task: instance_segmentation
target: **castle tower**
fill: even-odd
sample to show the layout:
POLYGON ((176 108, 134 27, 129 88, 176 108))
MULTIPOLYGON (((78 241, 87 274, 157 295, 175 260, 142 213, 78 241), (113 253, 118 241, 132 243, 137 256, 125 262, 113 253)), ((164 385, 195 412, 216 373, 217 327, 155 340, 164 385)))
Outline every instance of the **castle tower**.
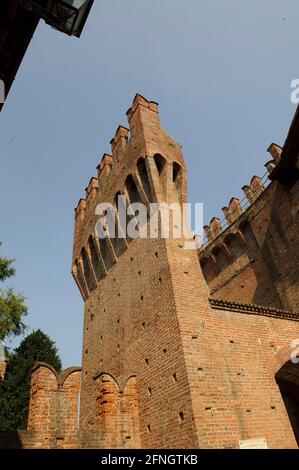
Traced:
POLYGON ((298 250, 299 179, 289 160, 277 145, 270 146, 272 160, 266 164, 272 183, 255 175, 243 189, 247 199, 246 204, 234 196, 223 209, 226 225, 216 216, 205 228, 206 242, 198 251, 190 242, 190 234, 180 216, 187 199, 187 177, 181 147, 161 128, 157 104, 137 94, 128 113, 129 129, 119 126, 111 143, 112 155, 105 154, 98 166, 98 178, 92 178, 76 209, 72 273, 84 300, 83 358, 82 367, 72 367, 59 374, 48 364, 36 364, 32 374, 28 429, 13 436, 0 433, 0 448, 118 448, 299 448, 299 357, 298 250), (124 213, 124 205, 132 208, 124 213), (166 206, 172 209, 168 215, 166 206))
MULTIPOLYGON (((185 249, 183 238, 112 238, 98 239, 95 229, 98 218, 95 214, 98 204, 106 202, 114 205, 117 212, 117 195, 123 195, 129 203, 143 203, 148 207, 150 203, 187 203, 187 175, 181 148, 161 127, 157 104, 137 94, 127 114, 130 129, 120 126, 111 142, 112 155, 105 154, 98 168, 98 178, 92 178, 86 192, 86 199, 81 199, 76 210, 75 236, 73 255, 73 275, 85 302, 81 397, 80 430, 101 429, 104 434, 103 447, 175 447, 190 448, 199 446, 200 425, 197 410, 200 383, 196 379, 199 353, 193 348, 199 338, 205 319, 210 313, 207 287, 200 270, 196 249, 185 249)), ((119 228, 122 224, 118 219, 116 224, 119 228)))
MULTIPOLYGON (((243 251, 251 247, 246 228, 241 224, 234 237, 225 238, 220 220, 215 217, 205 229, 209 245, 202 251, 185 248, 190 236, 186 230, 178 239, 176 229, 182 223, 176 216, 170 217, 170 237, 151 231, 150 204, 163 204, 182 206, 187 202, 187 175, 181 148, 161 127, 157 104, 137 94, 127 114, 130 129, 119 126, 111 142, 112 156, 105 153, 98 167, 98 178, 92 178, 86 190, 86 198, 80 200, 76 210, 75 234, 72 271, 85 303, 80 418, 78 447, 119 448, 236 448, 249 445, 277 448, 297 447, 299 440, 296 421, 299 411, 297 400, 299 387, 295 347, 299 332, 299 314, 294 311, 286 311, 281 304, 275 306, 276 298, 273 290, 270 306, 254 305, 251 293, 254 286, 245 277, 244 286, 248 284, 248 296, 242 304, 238 300, 238 276, 244 276, 254 261, 243 256, 243 251), (224 298, 214 297, 207 284, 222 274, 228 280, 224 298), (123 214, 122 207, 125 200, 128 205, 136 204, 134 211, 123 214), (148 208, 142 225, 138 216, 142 206, 148 208), (138 236, 124 231, 128 227, 135 228, 139 222, 138 236), (239 263, 242 269, 231 271, 230 263, 239 263), (112 225, 108 218, 111 213, 116 216, 112 225), (198 253, 207 279, 202 275, 198 253), (207 259, 207 251, 210 245, 214 247, 207 259), (233 288, 228 287, 233 276, 233 288)), ((253 209, 259 207, 266 193, 262 180, 256 176, 245 189, 253 209)), ((238 220, 244 216, 240 201, 232 197, 228 207, 222 208, 229 224, 226 232, 231 233, 238 220)))

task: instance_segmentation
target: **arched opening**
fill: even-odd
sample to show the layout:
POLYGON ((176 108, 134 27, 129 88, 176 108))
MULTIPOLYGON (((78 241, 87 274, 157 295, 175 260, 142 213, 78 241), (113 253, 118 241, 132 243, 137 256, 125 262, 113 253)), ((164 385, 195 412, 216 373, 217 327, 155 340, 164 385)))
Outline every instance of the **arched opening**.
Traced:
POLYGON ((130 205, 137 204, 140 206, 129 208, 127 215, 127 226, 126 224, 127 232, 127 237, 131 240, 136 238, 140 236, 140 232, 147 223, 147 211, 142 199, 139 193, 132 175, 128 175, 125 182, 127 191, 129 197, 130 205))
POLYGON ((167 190, 167 164, 166 159, 159 154, 155 154, 157 155, 154 155, 154 159, 157 169, 159 175, 164 199, 166 198, 167 190))
POLYGON ((118 191, 115 196, 114 201, 114 205, 116 212, 116 224, 117 222, 116 233, 117 237, 122 237, 126 238, 126 229, 127 213, 128 201, 124 193, 122 193, 118 191))
POLYGON ((238 239, 235 234, 229 234, 224 240, 225 243, 232 257, 237 258, 243 255, 244 251, 238 239))
MULTIPOLYGON (((105 267, 107 271, 113 267, 116 262, 115 258, 113 255, 112 250, 107 237, 104 238, 100 239, 99 240, 100 250, 105 267)), ((111 242, 111 237, 110 240, 111 242)))
POLYGON ((137 167, 140 178, 143 188, 144 191, 149 201, 151 200, 151 196, 150 185, 147 171, 144 158, 140 157, 137 163, 137 167))
POLYGON ((216 263, 213 262, 211 258, 207 258, 205 257, 200 260, 200 262, 201 268, 204 276, 207 283, 211 282, 214 278, 218 275, 219 271, 217 267, 216 263))
POLYGON ((126 251, 127 245, 125 240, 126 236, 126 208, 127 208, 125 199, 124 195, 119 192, 117 192, 114 199, 115 216, 114 220, 115 224, 115 236, 111 238, 111 242, 113 246, 114 251, 117 257, 119 257, 126 251))
POLYGON ((298 364, 293 363, 289 360, 277 373, 275 377, 277 383, 279 387, 292 428, 298 445, 299 447, 299 369, 298 364))
POLYGON ((223 246, 216 246, 212 251, 212 253, 215 258, 217 266, 220 272, 222 271, 229 266, 230 262, 228 255, 228 254, 223 246))
POLYGON ((82 271, 80 263, 78 259, 76 259, 75 262, 75 275, 76 281, 79 287, 82 294, 83 298, 88 298, 88 294, 89 294, 87 290, 82 271))
POLYGON ((176 162, 174 162, 173 165, 173 175, 172 177, 174 185, 175 191, 176 191, 178 200, 180 200, 182 195, 182 169, 180 165, 176 162))
POLYGON ((94 290, 96 287, 96 286, 90 267, 88 260, 87 254, 85 248, 82 248, 81 255, 83 266, 84 275, 88 288, 90 292, 94 290))
POLYGON ((126 188, 129 196, 130 202, 130 204, 137 203, 143 203, 142 199, 139 193, 133 178, 132 175, 128 175, 125 181, 126 188))
POLYGON ((250 224, 248 220, 243 220, 238 227, 240 232, 241 232, 246 242, 250 241, 252 238, 252 232, 250 224))
POLYGON ((88 241, 88 242, 91 255, 91 259, 94 271, 98 282, 105 276, 105 273, 102 261, 98 255, 93 238, 91 235, 88 241))
POLYGON ((164 157, 163 158, 160 154, 156 154, 154 157, 154 158, 159 175, 161 176, 166 165, 166 161, 164 157))
POLYGON ((174 162, 173 165, 173 181, 175 184, 178 180, 180 176, 181 172, 181 166, 176 162, 174 162))

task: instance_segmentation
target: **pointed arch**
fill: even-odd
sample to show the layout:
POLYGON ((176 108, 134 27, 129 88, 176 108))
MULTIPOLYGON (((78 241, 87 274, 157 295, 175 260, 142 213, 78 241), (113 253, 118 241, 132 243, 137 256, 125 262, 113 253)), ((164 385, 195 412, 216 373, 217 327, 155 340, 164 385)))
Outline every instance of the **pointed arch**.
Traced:
POLYGON ((112 245, 117 258, 121 256, 126 250, 128 246, 126 239, 126 229, 125 225, 126 215, 126 204, 120 204, 119 197, 125 197, 119 190, 114 197, 115 219, 115 237, 111 239, 112 245))
POLYGON ((139 411, 138 403, 137 380, 136 376, 131 376, 125 384, 122 396, 121 403, 121 409, 122 413, 121 422, 121 431, 123 443, 123 446, 129 448, 139 448, 141 444, 140 439, 139 411))
POLYGON ((182 197, 182 185, 183 173, 181 165, 180 166, 177 162, 173 162, 172 175, 172 179, 174 186, 175 192, 176 190, 178 200, 180 201, 182 197))
POLYGON ((142 199, 139 193, 136 185, 132 175, 131 174, 126 177, 125 184, 129 198, 130 202, 130 204, 137 203, 143 203, 142 199))
POLYGON ((154 160, 156 164, 157 169, 160 176, 162 175, 167 163, 165 158, 161 155, 159 154, 155 154, 154 156, 154 160))
POLYGON ((138 172, 143 188, 144 191, 149 201, 151 201, 151 195, 150 184, 146 166, 145 161, 146 160, 142 157, 141 156, 137 162, 137 168, 138 172))
POLYGON ((167 162, 165 158, 161 155, 159 154, 154 154, 154 159, 158 173, 161 186, 162 187, 163 199, 166 200, 167 192, 167 162))
POLYGON ((84 246, 81 251, 81 257, 83 265, 83 271, 86 282, 89 292, 91 292, 96 289, 96 285, 93 274, 92 275, 91 268, 89 262, 88 255, 84 246))
POLYGON ((120 426, 120 415, 121 411, 120 392, 118 384, 112 375, 107 373, 103 373, 95 379, 96 389, 96 408, 97 420, 101 429, 103 430, 105 438, 105 446, 109 448, 117 448, 119 444, 120 426))
POLYGON ((90 252, 91 256, 91 260, 96 277, 98 282, 105 276, 105 272, 102 260, 100 258, 96 249, 95 243, 92 236, 90 236, 88 242, 90 252))

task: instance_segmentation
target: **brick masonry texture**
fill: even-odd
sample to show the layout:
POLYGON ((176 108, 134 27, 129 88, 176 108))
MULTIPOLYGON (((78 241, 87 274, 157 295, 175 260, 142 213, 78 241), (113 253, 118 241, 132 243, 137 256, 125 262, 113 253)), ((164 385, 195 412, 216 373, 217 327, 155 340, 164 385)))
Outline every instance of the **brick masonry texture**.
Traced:
MULTIPOLYGON (((299 337, 298 272, 298 183, 288 186, 274 181, 265 189, 260 179, 255 176, 246 190, 252 204, 245 211, 241 210, 237 199, 233 198, 224 212, 229 221, 228 230, 221 232, 218 219, 213 219, 206 231, 210 242, 202 250, 184 249, 185 239, 139 238, 133 240, 129 238, 100 240, 95 236, 96 206, 101 202, 113 203, 117 212, 116 196, 122 193, 129 202, 187 203, 187 173, 181 148, 161 127, 157 104, 137 94, 128 113, 129 129, 119 126, 111 143, 112 155, 105 154, 98 167, 98 177, 91 179, 86 191, 86 198, 80 200, 76 210, 72 273, 84 300, 84 322, 82 368, 71 368, 59 375, 49 366, 38 363, 32 375, 28 432, 0 433, 0 448, 238 448, 238 440, 263 437, 271 448, 297 448, 295 422, 286 398, 299 392, 299 365, 291 364, 292 341, 299 337), (80 417, 77 409, 80 398, 80 417)), ((121 229, 121 222, 117 218, 116 226, 121 229)))
POLYGON ((299 286, 298 282, 299 274, 298 256, 299 244, 298 232, 299 222, 299 181, 291 187, 275 181, 263 190, 255 202, 232 223, 229 228, 214 238, 208 246, 199 253, 201 266, 213 297, 279 307, 299 312, 299 286))

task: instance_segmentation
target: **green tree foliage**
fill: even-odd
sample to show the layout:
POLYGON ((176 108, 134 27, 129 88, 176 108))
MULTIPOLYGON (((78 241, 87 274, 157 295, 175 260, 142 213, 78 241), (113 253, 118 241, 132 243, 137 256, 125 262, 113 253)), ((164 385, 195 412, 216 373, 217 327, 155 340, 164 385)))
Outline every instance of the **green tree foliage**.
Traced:
POLYGON ((0 388, 0 430, 24 430, 27 426, 30 392, 30 385, 32 369, 37 362, 44 362, 52 366, 59 372, 61 369, 61 361, 55 343, 45 334, 41 330, 37 330, 25 338, 17 349, 12 354, 8 363, 5 378, 0 388))
MULTIPOLYGON (((23 295, 15 294, 12 288, 4 289, 0 289, 0 341, 10 335, 19 335, 24 332, 25 328, 26 328, 21 318, 28 313, 28 310, 23 295)), ((0 257, 0 282, 3 282, 16 274, 13 265, 14 260, 0 257)))

